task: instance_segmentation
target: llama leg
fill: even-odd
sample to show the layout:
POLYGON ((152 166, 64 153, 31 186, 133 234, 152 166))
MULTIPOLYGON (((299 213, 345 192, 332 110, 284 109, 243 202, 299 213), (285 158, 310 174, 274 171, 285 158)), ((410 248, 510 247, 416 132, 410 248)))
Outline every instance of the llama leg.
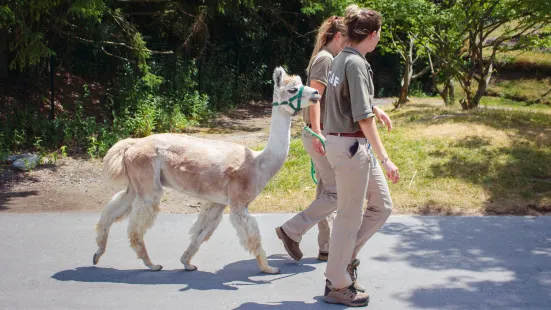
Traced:
POLYGON ((96 265, 106 249, 107 241, 110 228, 115 221, 119 221, 125 218, 130 213, 132 202, 134 198, 134 190, 130 188, 126 190, 121 191, 114 195, 111 200, 103 210, 100 219, 96 225, 96 240, 98 247, 98 249, 93 258, 93 264, 96 265))
POLYGON ((246 207, 233 210, 232 208, 230 215, 230 221, 236 230, 242 246, 256 257, 259 267, 264 273, 271 274, 275 274, 280 272, 278 268, 269 266, 265 252, 261 244, 261 238, 257 222, 254 217, 249 215, 246 207))
POLYGON ((154 194, 148 195, 144 198, 136 197, 133 203, 128 226, 128 234, 131 246, 136 252, 138 256, 150 270, 157 271, 161 270, 163 266, 153 264, 150 259, 143 238, 145 233, 153 224, 159 211, 159 207, 162 194, 162 190, 154 192, 154 194))
POLYGON ((197 220, 189 231, 190 235, 191 243, 181 257, 181 261, 184 265, 186 271, 192 271, 197 270, 197 267, 191 264, 190 262, 192 258, 197 252, 200 246, 203 242, 208 240, 221 221, 225 207, 226 206, 222 204, 211 203, 201 209, 197 220))

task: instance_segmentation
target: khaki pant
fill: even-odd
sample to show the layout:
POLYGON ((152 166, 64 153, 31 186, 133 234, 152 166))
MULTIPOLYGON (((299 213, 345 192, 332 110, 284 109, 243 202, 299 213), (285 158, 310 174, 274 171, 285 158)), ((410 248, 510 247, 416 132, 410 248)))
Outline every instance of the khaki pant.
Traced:
POLYGON ((318 224, 318 237, 319 251, 328 253, 332 222, 336 214, 337 204, 337 198, 335 178, 334 172, 326 156, 321 155, 315 151, 312 145, 312 141, 317 138, 313 137, 308 131, 302 130, 302 139, 305 150, 309 154, 313 161, 316 172, 316 177, 318 181, 315 200, 310 204, 308 208, 299 213, 282 225, 283 229, 288 236, 296 242, 300 242, 303 235, 316 224, 318 224))
POLYGON ((327 278, 335 288, 342 288, 351 285, 352 281, 346 269, 349 263, 357 254, 363 246, 387 220, 391 212, 392 202, 387 182, 382 169, 374 154, 368 147, 367 139, 343 137, 328 135, 326 143, 327 157, 335 173, 337 187, 338 203, 337 215, 333 223, 329 252, 330 253, 325 273, 327 278), (368 202, 367 207, 362 217, 362 209, 366 198, 368 202))

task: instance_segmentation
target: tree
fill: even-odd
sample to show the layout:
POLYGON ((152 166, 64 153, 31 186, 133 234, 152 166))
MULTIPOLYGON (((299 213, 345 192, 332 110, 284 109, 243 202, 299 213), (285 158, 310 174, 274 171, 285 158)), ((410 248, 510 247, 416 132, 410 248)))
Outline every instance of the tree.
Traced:
POLYGON ((403 67, 400 94, 396 104, 396 108, 406 103, 408 100, 409 89, 412 81, 429 72, 431 66, 427 66, 415 74, 414 69, 416 64, 427 57, 426 38, 420 35, 422 27, 425 27, 425 19, 431 8, 425 0, 368 0, 363 3, 363 5, 381 12, 384 18, 381 43, 379 45, 383 52, 390 53, 396 53, 400 56, 403 63, 403 67))
POLYGON ((525 49, 551 45, 551 40, 539 36, 538 32, 544 27, 551 24, 551 0, 445 0, 439 1, 433 1, 432 17, 425 31, 431 39, 431 43, 437 48, 433 51, 445 67, 456 75, 465 94, 465 98, 461 101, 462 109, 470 109, 478 107, 480 100, 485 93, 493 73, 496 56, 499 51, 525 49))

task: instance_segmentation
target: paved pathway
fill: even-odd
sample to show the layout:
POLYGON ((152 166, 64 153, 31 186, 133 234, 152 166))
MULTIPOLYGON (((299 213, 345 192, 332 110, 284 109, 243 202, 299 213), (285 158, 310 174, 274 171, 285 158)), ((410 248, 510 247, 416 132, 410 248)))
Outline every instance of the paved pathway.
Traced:
MULTIPOLYGON (((129 247, 126 236, 126 222, 115 224, 112 228, 107 251, 97 267, 90 265, 95 250, 93 226, 100 214, 93 213, 1 214, 0 220, 0 308, 85 309, 168 309, 339 309, 343 307, 324 304, 321 300, 324 284, 324 264, 316 261, 316 228, 305 237, 302 246, 306 258, 300 263, 289 260, 272 229, 292 215, 287 214, 257 215, 266 251, 271 255, 270 262, 283 270, 281 275, 264 275, 259 273, 254 259, 240 247, 227 216, 209 242, 204 244, 194 261, 201 270, 194 272, 184 272, 178 259, 188 244, 187 232, 197 215, 160 214, 156 224, 145 237, 152 260, 165 268, 160 272, 147 272, 129 247)), ((530 218, 522 217, 426 217, 392 216, 389 221, 361 252, 360 280, 368 289, 372 297, 369 309, 551 309, 551 217, 530 218)))

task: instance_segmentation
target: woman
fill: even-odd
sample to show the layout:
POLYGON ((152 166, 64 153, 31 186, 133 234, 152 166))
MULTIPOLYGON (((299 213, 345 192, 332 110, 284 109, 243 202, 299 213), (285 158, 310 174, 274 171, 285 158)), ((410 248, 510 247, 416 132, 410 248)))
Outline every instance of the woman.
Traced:
POLYGON ((326 274, 325 302, 338 303, 350 306, 366 306, 369 301, 369 295, 359 290, 355 274, 350 272, 350 264, 354 262, 359 251, 367 241, 386 221, 391 213, 392 205, 389 188, 381 167, 384 168, 390 180, 395 183, 399 180, 398 168, 390 160, 377 132, 372 103, 374 92, 371 68, 363 55, 374 50, 379 40, 382 22, 382 15, 376 11, 360 8, 356 4, 346 8, 345 21, 350 46, 345 48, 333 61, 326 91, 326 108, 324 119, 327 158, 335 174, 338 199, 338 212, 333 224, 326 274), (365 199, 369 201, 362 218, 362 210, 365 199))
MULTIPOLYGON (((307 131, 303 130, 302 139, 305 149, 312 159, 316 170, 318 182, 316 193, 316 198, 307 209, 301 212, 276 229, 278 236, 283 242, 286 249, 290 256, 296 260, 300 260, 303 255, 299 246, 302 236, 317 223, 319 232, 318 237, 319 250, 318 260, 327 261, 331 226, 337 207, 337 199, 335 175, 327 159, 321 142, 307 131)), ((314 48, 306 73, 308 74, 307 85, 316 89, 323 95, 328 82, 328 77, 333 57, 342 51, 347 43, 346 28, 342 17, 334 16, 324 21, 319 29, 314 48)), ((314 132, 323 137, 323 125, 320 121, 324 115, 325 96, 322 97, 320 104, 307 107, 303 112, 303 118, 305 122, 314 132)), ((373 109, 378 117, 391 128, 391 122, 387 115, 378 108, 373 109)), ((354 263, 359 264, 359 260, 354 263)))

